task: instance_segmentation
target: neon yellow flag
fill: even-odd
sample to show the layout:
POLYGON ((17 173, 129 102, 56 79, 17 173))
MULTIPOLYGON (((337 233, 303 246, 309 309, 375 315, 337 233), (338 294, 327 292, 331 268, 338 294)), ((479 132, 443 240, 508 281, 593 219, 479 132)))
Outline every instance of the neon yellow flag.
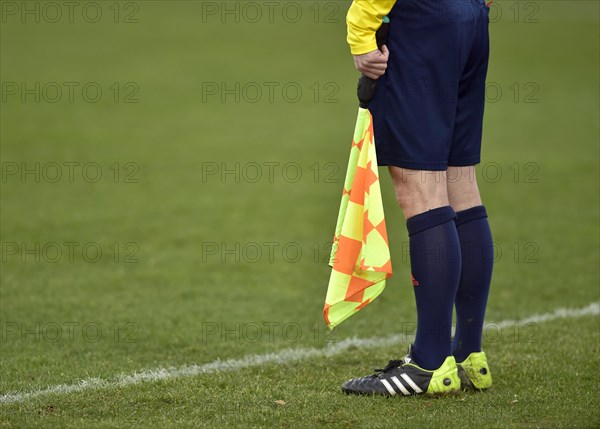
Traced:
POLYGON ((334 238, 330 262, 332 270, 324 306, 324 317, 327 324, 332 329, 350 316, 366 306, 383 291, 387 280, 392 274, 391 260, 380 188, 373 130, 372 117, 368 110, 360 107, 355 131, 334 238))

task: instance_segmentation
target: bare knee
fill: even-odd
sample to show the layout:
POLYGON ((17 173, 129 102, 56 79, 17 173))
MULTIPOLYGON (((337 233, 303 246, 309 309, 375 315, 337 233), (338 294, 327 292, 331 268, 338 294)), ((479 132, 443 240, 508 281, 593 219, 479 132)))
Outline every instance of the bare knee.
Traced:
POLYGON ((449 167, 447 173, 447 191, 449 202, 455 211, 462 211, 482 204, 480 195, 476 179, 475 166, 467 166, 465 167, 449 167))
POLYGON ((389 169, 395 188, 396 199, 402 210, 406 219, 432 209, 449 205, 447 191, 446 172, 438 171, 410 170, 397 167, 390 167, 389 169))

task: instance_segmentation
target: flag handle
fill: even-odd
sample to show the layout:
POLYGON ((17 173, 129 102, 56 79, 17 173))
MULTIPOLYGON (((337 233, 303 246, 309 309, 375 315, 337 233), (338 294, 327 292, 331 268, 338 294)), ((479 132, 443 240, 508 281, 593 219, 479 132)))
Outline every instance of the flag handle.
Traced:
MULTIPOLYGON (((376 85, 377 81, 368 77, 363 74, 359 79, 357 90, 357 95, 360 103, 359 104, 361 108, 367 108, 369 103, 375 97, 376 85)), ((384 17, 382 24, 378 31, 376 33, 377 44, 379 49, 385 44, 388 36, 390 21, 388 17, 384 17)))

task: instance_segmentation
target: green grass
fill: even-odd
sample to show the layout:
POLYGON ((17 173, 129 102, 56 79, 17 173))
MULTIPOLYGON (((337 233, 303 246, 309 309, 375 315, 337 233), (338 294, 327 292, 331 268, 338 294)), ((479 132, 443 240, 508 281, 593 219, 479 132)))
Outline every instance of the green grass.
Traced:
MULTIPOLYGON (((99 102, 21 103, 15 96, 0 104, 0 154, 4 171, 9 163, 98 163, 104 172, 97 184, 83 179, 78 169, 72 184, 65 177, 57 183, 10 176, 2 180, 0 215, 2 250, 0 280, 1 366, 0 393, 22 392, 94 377, 109 379, 141 369, 203 363, 298 347, 324 347, 325 337, 321 313, 329 271, 324 261, 333 231, 356 111, 355 75, 344 40, 344 2, 336 2, 335 23, 314 23, 309 3, 302 3, 303 19, 293 25, 276 16, 275 23, 202 22, 202 2, 139 1, 138 24, 113 24, 111 15, 97 23, 21 23, 11 18, 0 26, 1 82, 97 82, 107 95, 99 102), (202 103, 203 82, 299 84, 304 93, 299 103, 286 102, 278 92, 273 103, 223 102, 215 96, 202 103), (202 179, 203 162, 233 166, 277 161, 272 182, 265 176, 256 183, 215 176, 202 179), (72 263, 65 253, 57 263, 7 254, 6 243, 32 246, 66 242, 80 243, 72 263), (253 263, 253 255, 207 255, 204 250, 212 243, 251 250, 256 242, 264 253, 253 263), (110 84, 135 82, 139 104, 113 103, 110 84), (97 243, 104 255, 96 263, 86 262, 80 252, 85 243, 97 243), (281 166, 296 162, 303 171, 299 181, 285 180, 281 166), (137 183, 124 183, 127 162, 135 163, 137 183), (83 326, 100 327, 103 336, 95 341, 84 335, 83 326), (206 335, 209 327, 236 329, 234 336, 206 335), (62 338, 52 342, 52 323, 62 326, 62 338), (250 341, 252 327, 262 326, 262 339, 250 341), (130 250, 138 248, 134 263, 123 263, 130 250), (117 161, 121 173, 116 183, 111 168, 117 161), (331 104, 323 101, 331 88, 337 91, 331 104), (316 81, 321 90, 316 103, 311 87, 316 81), (272 261, 266 243, 277 243, 272 261), (277 324, 269 339, 265 323, 277 324), (70 339, 65 324, 75 324, 70 339), (113 242, 121 249, 115 261, 113 242), (303 251, 296 262, 293 249, 303 251), (291 254, 281 254, 286 243, 291 254)), ((502 99, 487 104, 483 159, 479 180, 501 256, 497 260, 488 311, 488 320, 518 319, 564 307, 577 308, 598 301, 599 5, 590 1, 538 1, 537 23, 514 22, 512 2, 498 2, 504 17, 491 25, 492 51, 489 80, 503 89, 502 99), (523 103, 530 82, 537 88, 536 103, 523 103), (520 87, 516 103, 511 85, 520 87)), ((462 394, 442 399, 408 398, 401 400, 346 397, 339 392, 339 382, 380 365, 404 348, 355 349, 334 357, 131 386, 40 397, 18 404, 0 405, 2 427, 520 427, 599 427, 599 319, 595 317, 540 323, 535 343, 507 336, 485 343, 496 382, 493 390, 480 394, 462 394)), ((407 234, 386 173, 381 174, 395 273, 379 300, 343 324, 334 338, 383 336, 414 322, 415 315, 408 264, 403 252, 407 234)))

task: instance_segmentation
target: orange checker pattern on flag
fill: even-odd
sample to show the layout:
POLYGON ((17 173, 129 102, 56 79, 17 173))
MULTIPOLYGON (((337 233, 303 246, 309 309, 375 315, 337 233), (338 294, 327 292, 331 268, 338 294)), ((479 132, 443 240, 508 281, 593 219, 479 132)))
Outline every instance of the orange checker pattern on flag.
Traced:
POLYGON ((392 274, 392 269, 380 187, 371 113, 365 109, 359 109, 358 119, 350 155, 334 239, 330 262, 332 269, 324 309, 324 316, 326 323, 331 329, 367 305, 383 291, 386 281, 392 274))
MULTIPOLYGON (((355 186, 357 187, 352 187, 352 189, 348 191, 350 196, 350 201, 360 205, 364 205, 365 191, 364 186, 355 186)), ((366 183, 367 171, 365 168, 357 167, 355 173, 355 178, 354 176, 355 183, 366 183)))
POLYGON ((363 303, 363 299, 364 291, 372 283, 368 280, 353 276, 350 280, 346 293, 345 300, 353 302, 363 303))
POLYGON ((340 236, 337 241, 338 243, 338 248, 344 251, 337 251, 336 257, 333 263, 333 269, 344 274, 352 275, 353 273, 362 248, 362 242, 344 236, 340 236))

